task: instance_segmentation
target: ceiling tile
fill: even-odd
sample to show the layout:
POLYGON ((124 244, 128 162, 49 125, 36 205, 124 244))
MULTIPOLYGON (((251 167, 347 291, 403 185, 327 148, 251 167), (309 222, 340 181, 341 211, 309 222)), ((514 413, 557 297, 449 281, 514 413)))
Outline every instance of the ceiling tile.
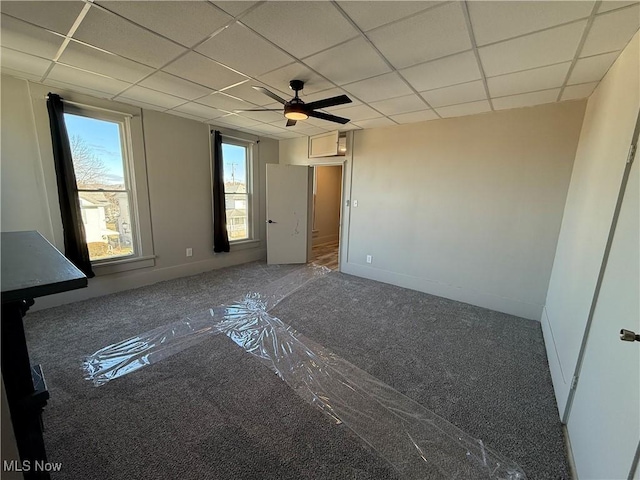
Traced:
POLYGON ((440 107, 483 100, 487 98, 483 82, 480 80, 475 81, 437 89, 421 92, 421 96, 433 107, 440 107))
POLYGON ((38 78, 38 80, 43 76, 51 64, 51 61, 6 48, 1 48, 0 61, 0 67, 5 74, 5 69, 10 69, 19 72, 31 75, 38 78))
POLYGON ((608 0, 601 2, 598 13, 602 13, 616 9, 631 5, 638 4, 638 0, 632 1, 621 1, 608 0))
POLYGON ((260 76, 257 79, 281 92, 289 91, 293 93, 289 88, 289 82, 294 79, 298 79, 305 82, 303 93, 310 94, 331 88, 335 85, 315 73, 307 67, 297 62, 260 76))
POLYGON ((54 87, 59 89, 71 91, 75 93, 90 95, 97 98, 101 98, 110 99, 112 96, 112 94, 106 92, 100 91, 69 83, 50 79, 51 78, 47 78, 43 83, 48 86, 54 87))
POLYGON ((598 82, 593 82, 577 85, 566 86, 561 97, 561 101, 585 98, 591 95, 598 84, 598 82))
POLYGON ((256 106, 252 104, 222 93, 215 93, 199 99, 196 102, 230 112, 237 110, 256 108, 256 106))
POLYGON ((596 16, 583 47, 580 56, 588 56, 613 51, 622 50, 633 36, 640 26, 640 5, 637 4, 630 7, 596 16))
MULTIPOLYGON (((336 123, 329 121, 311 117, 302 122, 302 125, 306 128, 310 129, 314 127, 317 127, 323 131, 327 131, 336 130, 338 125, 336 123)), ((344 116, 341 111, 339 116, 344 116)), ((333 112, 337 114, 339 112, 333 112)), ((376 114, 378 116, 380 115, 376 114)))
POLYGON ((471 115, 480 113, 489 112, 491 108, 487 100, 479 101, 449 106, 437 108, 436 110, 442 117, 447 118, 471 115))
POLYGON ((426 11, 402 21, 385 26, 369 33, 368 36, 375 45, 396 68, 402 68, 470 49, 471 45, 462 8, 460 2, 453 2, 426 11))
POLYGON ((167 73, 159 71, 139 83, 141 86, 165 93, 172 94, 185 99, 192 100, 212 93, 211 89, 204 87, 183 79, 167 73))
POLYGON ((168 110, 163 113, 165 113, 177 116, 200 122, 203 122, 209 119, 193 115, 175 110, 168 110))
MULTIPOLYGON (((278 127, 284 127, 289 132, 293 132, 307 136, 323 133, 332 129, 332 125, 337 125, 330 122, 322 121, 322 125, 327 128, 322 128, 309 123, 309 119, 302 121, 298 121, 295 126, 285 127, 286 122, 283 118, 275 122, 270 122, 271 125, 278 127)), ((316 120, 315 118, 310 120, 316 120)))
POLYGON ((68 44, 58 62, 112 77, 121 80, 133 83, 152 73, 154 69, 138 63, 88 46, 77 42, 72 41, 68 44))
POLYGON ((495 110, 499 110, 531 106, 542 104, 555 102, 561 89, 559 88, 539 92, 535 92, 523 94, 492 99, 492 102, 495 110))
MULTIPOLYGON (((272 98, 253 88, 253 86, 261 86, 265 87, 274 93, 287 100, 293 96, 293 92, 289 90, 288 92, 282 92, 270 86, 266 86, 254 80, 249 80, 241 84, 224 90, 224 93, 244 100, 251 103, 261 106, 265 106, 273 103, 275 101, 272 98)), ((283 106, 278 103, 276 108, 283 106)))
POLYGON ((581 21, 568 25, 551 29, 493 45, 479 48, 479 53, 486 76, 492 76, 524 70, 572 60, 574 56, 586 25, 586 21, 581 21))
POLYGON ((426 106, 423 100, 415 94, 369 103, 371 106, 385 115, 393 115, 415 111, 424 110, 426 106))
POLYGON ((252 119, 236 114, 231 114, 216 119, 216 123, 223 125, 227 125, 245 127, 251 127, 260 124, 261 122, 252 119))
POLYGON ((424 110, 396 115, 390 117, 396 122, 400 124, 416 123, 419 122, 437 119, 439 118, 437 114, 432 110, 424 110))
POLYGON ((335 83, 339 85, 353 82, 391 71, 391 70, 380 56, 364 38, 357 38, 305 59, 305 63, 335 83))
POLYGON ((211 2, 220 8, 230 15, 236 17, 250 8, 258 2, 252 1, 248 1, 243 0, 239 1, 217 1, 211 2))
POLYGON ((364 102, 370 102, 379 100, 392 98, 405 95, 412 93, 411 89, 404 82, 397 73, 393 72, 350 84, 343 87, 348 92, 354 95, 364 102))
POLYGON ((212 119, 220 117, 227 114, 226 113, 211 107, 203 105, 194 102, 190 102, 174 108, 176 111, 192 115, 200 118, 207 119, 212 119))
POLYGON ((6 47, 43 58, 53 59, 65 39, 61 36, 51 33, 43 29, 31 25, 3 14, 1 17, 1 31, 0 42, 2 46, 6 47))
POLYGON ((357 121, 375 118, 382 115, 370 107, 366 105, 360 105, 358 106, 349 107, 335 111, 332 111, 333 114, 343 117, 351 119, 353 121, 357 121))
POLYGON ((608 70, 615 61, 619 55, 619 52, 615 52, 578 59, 570 76, 568 84, 577 84, 598 81, 602 79, 608 70))
POLYGON ((246 80, 246 77, 223 66, 195 52, 190 52, 164 68, 163 70, 177 76, 214 89, 221 89, 246 80))
POLYGON ((278 134, 277 137, 279 139, 283 139, 298 138, 306 136, 306 135, 301 134, 289 131, 290 130, 284 130, 283 132, 278 134))
POLYGON ((40 82, 42 78, 42 75, 33 74, 25 72, 6 67, 2 67, 2 74, 8 76, 28 80, 36 82, 40 82))
POLYGON ((470 16, 476 41, 479 46, 533 32, 590 16, 595 1, 582 1, 500 1, 468 2, 470 16))
POLYGON ((88 88, 97 91, 114 95, 131 85, 122 81, 91 73, 69 67, 62 65, 56 64, 52 69, 47 78, 53 80, 88 88))
POLYGON ((424 91, 471 81, 482 78, 481 77, 476 58, 471 51, 408 68, 400 72, 405 79, 418 91, 424 91))
POLYGON ((275 2, 265 2, 242 18, 242 22, 298 58, 302 58, 357 36, 358 33, 330 2, 314 1, 279 1, 275 2))
POLYGON ((364 128, 376 128, 389 126, 398 125, 393 121, 384 117, 375 119, 365 120, 354 122, 355 125, 364 128))
POLYGON ((442 3, 438 1, 399 1, 339 1, 339 5, 348 15, 364 32, 383 25, 412 15, 418 12, 442 3))
POLYGON ((489 90, 491 97, 498 97, 549 89, 562 86, 570 66, 572 62, 567 62, 559 64, 495 77, 487 79, 489 90))
POLYGON ((185 50, 176 44, 136 26, 117 16, 103 11, 97 8, 91 8, 74 34, 74 38, 108 51, 154 67, 160 67, 185 50))
POLYGON ((282 108, 280 112, 268 111, 242 112, 243 116, 265 123, 274 123, 278 122, 281 123, 285 120, 282 108))
POLYGON ((285 121, 282 122, 283 127, 279 127, 271 124, 264 124, 264 123, 251 126, 251 130, 261 133, 272 134, 281 134, 285 132, 285 121))
POLYGON ((194 1, 168 1, 99 1, 100 5, 153 31, 189 47, 200 41, 230 21, 232 17, 222 12, 206 2, 194 1))
POLYGON ((129 89, 117 97, 116 100, 123 99, 127 99, 139 101, 152 105, 166 109, 175 108, 176 106, 186 103, 185 99, 139 86, 134 86, 129 89))
POLYGON ((257 76, 291 63, 292 58, 260 37, 244 26, 236 23, 217 35, 200 45, 196 50, 206 56, 222 63, 249 76, 257 76))
POLYGON ((2 12, 38 26, 66 35, 69 31, 85 4, 83 1, 4 1, 1 8, 2 12))

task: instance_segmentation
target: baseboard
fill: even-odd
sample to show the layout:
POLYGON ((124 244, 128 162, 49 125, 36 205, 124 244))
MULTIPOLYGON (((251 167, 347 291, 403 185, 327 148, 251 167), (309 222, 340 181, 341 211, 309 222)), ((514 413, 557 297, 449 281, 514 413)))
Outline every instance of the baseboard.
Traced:
POLYGON ((208 271, 251 262, 266 259, 266 251, 263 247, 222 254, 216 254, 211 258, 201 261, 188 263, 162 268, 150 268, 95 277, 89 280, 89 286, 86 288, 35 299, 35 303, 31 310, 35 311, 75 302, 154 284, 163 281, 194 275, 208 271))
POLYGON ((432 280, 373 268, 347 262, 341 267, 341 272, 399 286, 466 303, 536 321, 540 321, 542 305, 534 304, 461 287, 443 284, 432 280))
POLYGON ((575 464, 575 460, 573 455, 571 443, 569 433, 566 425, 562 425, 563 434, 565 442, 565 448, 570 470, 570 478, 578 480, 577 469, 575 464))
POLYGON ((541 317, 541 324, 544 342, 547 354, 547 359, 550 371, 557 405, 560 418, 563 417, 570 391, 571 377, 571 372, 564 372, 559 357, 551 323, 546 306, 543 309, 541 317))

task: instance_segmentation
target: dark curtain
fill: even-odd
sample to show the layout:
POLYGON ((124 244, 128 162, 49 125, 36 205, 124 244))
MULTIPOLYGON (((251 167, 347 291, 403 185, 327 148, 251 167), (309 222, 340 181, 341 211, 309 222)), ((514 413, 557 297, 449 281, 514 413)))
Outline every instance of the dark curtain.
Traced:
POLYGON ((222 137, 219 131, 211 131, 214 135, 213 144, 213 209, 214 243, 214 252, 218 253, 223 252, 229 252, 230 248, 226 223, 226 209, 223 170, 222 137))
POLYGON ((51 133, 58 192, 63 228, 65 256, 89 278, 96 276, 92 270, 81 213, 80 204, 68 135, 64 119, 64 110, 62 99, 57 95, 49 93, 47 103, 51 133))

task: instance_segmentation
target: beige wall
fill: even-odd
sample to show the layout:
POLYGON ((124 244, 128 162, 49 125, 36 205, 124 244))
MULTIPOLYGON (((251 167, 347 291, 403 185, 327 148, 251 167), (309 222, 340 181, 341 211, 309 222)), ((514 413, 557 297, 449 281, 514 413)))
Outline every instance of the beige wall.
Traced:
POLYGON ((1 208, 1 231, 18 231, 30 229, 38 230, 50 241, 54 241, 44 182, 44 176, 40 158, 33 114, 30 104, 29 82, 2 75, 1 94, 1 193, 2 197, 1 208))
MULTIPOLYGON (((255 138, 254 191, 258 215, 257 242, 234 247, 230 254, 214 254, 212 250, 212 218, 209 140, 209 126, 192 120, 62 91, 2 75, 2 231, 39 230, 62 251, 63 247, 62 233, 45 100, 46 92, 52 90, 66 98, 80 99, 86 103, 134 114, 139 130, 134 133, 134 146, 145 157, 142 186, 149 189, 149 202, 139 206, 150 211, 149 239, 155 255, 155 266, 99 276, 89 281, 89 288, 36 300, 35 309, 91 297, 226 266, 265 258, 266 253, 264 225, 264 171, 268 162, 278 163, 278 141, 255 138), (188 258, 185 254, 186 247, 193 248, 193 256, 188 258)), ((242 137, 243 133, 221 130, 226 133, 242 137)))
POLYGON ((318 245, 330 242, 337 241, 339 237, 341 193, 342 166, 319 166, 315 168, 316 181, 316 188, 314 222, 313 245, 318 245))
POLYGON ((564 411, 601 265, 640 104, 640 34, 636 34, 589 99, 587 106, 569 189, 542 321, 550 367, 560 412, 564 411))
MULTIPOLYGON (((348 239, 348 252, 342 251, 342 271, 533 319, 539 320, 546 294, 565 200, 585 107, 584 100, 399 126, 356 131, 350 149, 353 158, 345 198, 351 200, 350 218, 343 233, 348 239), (372 264, 366 264, 366 255, 372 255, 372 264)), ((280 162, 285 163, 304 163, 306 141, 296 139, 280 142, 280 162)))

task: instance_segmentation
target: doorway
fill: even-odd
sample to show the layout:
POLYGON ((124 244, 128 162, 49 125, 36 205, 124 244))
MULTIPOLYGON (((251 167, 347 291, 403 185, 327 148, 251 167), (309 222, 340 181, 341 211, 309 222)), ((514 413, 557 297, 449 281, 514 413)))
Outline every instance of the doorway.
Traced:
POLYGON ((312 251, 311 260, 314 264, 327 267, 332 270, 339 270, 340 231, 341 221, 341 206, 343 175, 343 164, 335 165, 318 165, 313 167, 312 228, 312 251))

